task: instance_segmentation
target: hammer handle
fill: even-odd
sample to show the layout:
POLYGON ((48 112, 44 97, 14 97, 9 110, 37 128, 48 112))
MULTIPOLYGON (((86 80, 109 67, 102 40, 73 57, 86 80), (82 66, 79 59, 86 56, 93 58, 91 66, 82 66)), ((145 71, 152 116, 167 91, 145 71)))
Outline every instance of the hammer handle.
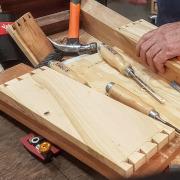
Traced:
POLYGON ((85 85, 89 86, 88 82, 81 76, 74 71, 69 68, 62 63, 57 61, 54 61, 50 63, 49 66, 49 67, 58 72, 71 78, 85 85))
POLYGON ((71 0, 70 3, 70 13, 69 28, 68 38, 71 39, 75 39, 79 38, 79 32, 80 16, 80 5, 81 1, 79 0, 71 0))
POLYGON ((123 87, 119 85, 115 84, 110 88, 112 89, 109 89, 108 94, 110 97, 126 105, 133 108, 134 109, 135 109, 140 112, 141 112, 146 115, 150 115, 149 114, 154 108, 140 99, 139 97, 132 93, 127 89, 126 89, 123 87))
POLYGON ((130 63, 129 63, 117 52, 112 48, 110 46, 106 45, 101 45, 99 48, 99 52, 104 60, 110 65, 114 68, 118 70, 120 73, 125 74, 126 69, 130 66, 130 63))

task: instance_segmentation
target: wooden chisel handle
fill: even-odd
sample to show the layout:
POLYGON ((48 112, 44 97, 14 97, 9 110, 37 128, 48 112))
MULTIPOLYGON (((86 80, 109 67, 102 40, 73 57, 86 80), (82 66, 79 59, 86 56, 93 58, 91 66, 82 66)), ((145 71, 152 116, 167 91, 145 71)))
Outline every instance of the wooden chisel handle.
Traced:
POLYGON ((124 58, 117 52, 114 49, 107 45, 102 44, 102 45, 99 46, 99 52, 103 59, 110 65, 114 68, 118 70, 120 73, 124 74, 126 73, 126 69, 130 66, 131 66, 130 63, 126 62, 124 58))
POLYGON ((132 93, 127 89, 121 86, 111 82, 107 85, 106 90, 109 96, 114 99, 128 106, 132 107, 132 108, 145 114, 145 115, 149 115, 152 110, 153 112, 154 108, 140 99, 139 97, 132 93))
POLYGON ((88 83, 84 78, 68 67, 63 64, 63 63, 57 61, 53 61, 49 63, 49 67, 56 71, 69 77, 81 83, 90 87, 88 83))

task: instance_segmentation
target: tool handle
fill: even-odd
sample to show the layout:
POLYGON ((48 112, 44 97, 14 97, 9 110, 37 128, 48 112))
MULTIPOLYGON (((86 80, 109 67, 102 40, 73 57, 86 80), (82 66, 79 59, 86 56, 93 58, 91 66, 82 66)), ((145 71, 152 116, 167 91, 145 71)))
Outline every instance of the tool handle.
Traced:
POLYGON ((71 69, 66 66, 62 63, 57 61, 54 61, 50 63, 49 66, 49 67, 58 72, 71 78, 81 83, 90 87, 87 81, 81 76, 71 69))
POLYGON ((120 73, 125 74, 126 69, 130 66, 130 63, 126 62, 126 60, 117 52, 112 48, 110 46, 106 45, 101 45, 99 48, 99 52, 104 60, 110 65, 114 68, 118 70, 120 73))
POLYGON ((108 91, 108 95, 112 98, 128 106, 132 107, 132 108, 145 114, 145 115, 149 115, 149 114, 154 108, 148 104, 142 101, 139 97, 132 93, 128 90, 121 86, 116 84, 113 84, 111 88, 108 91))
POLYGON ((79 0, 71 0, 70 5, 70 14, 69 27, 68 38, 70 39, 79 38, 79 32, 80 16, 80 5, 81 1, 79 0))

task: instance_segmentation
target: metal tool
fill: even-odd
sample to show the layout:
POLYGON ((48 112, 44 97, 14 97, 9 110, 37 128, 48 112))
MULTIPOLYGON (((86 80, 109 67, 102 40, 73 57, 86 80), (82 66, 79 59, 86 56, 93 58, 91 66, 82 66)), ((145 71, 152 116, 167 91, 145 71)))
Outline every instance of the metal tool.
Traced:
POLYGON ((48 162, 50 162, 53 158, 54 157, 58 155, 61 151, 60 149, 48 141, 43 137, 39 135, 32 133, 29 134, 25 136, 20 139, 21 142, 24 146, 29 152, 40 160, 45 163, 48 162))
POLYGON ((179 84, 175 81, 171 81, 170 84, 171 88, 172 87, 179 92, 180 92, 180 84, 179 84))
POLYGON ((105 61, 110 64, 110 65, 116 69, 121 73, 126 76, 131 78, 147 92, 156 100, 160 103, 162 104, 165 103, 165 100, 163 99, 150 87, 136 75, 134 70, 130 63, 126 62, 122 56, 119 53, 109 46, 104 44, 103 44, 99 46, 99 52, 105 61))
POLYGON ((110 97, 111 97, 116 100, 141 112, 146 115, 150 116, 152 118, 157 120, 166 125, 171 127, 177 131, 179 133, 180 133, 180 129, 177 128, 170 123, 166 121, 161 118, 159 113, 151 106, 140 99, 139 97, 132 93, 127 89, 126 89, 123 87, 112 82, 109 82, 106 87, 106 91, 110 97))
POLYGON ((82 54, 92 54, 97 52, 97 43, 95 42, 88 44, 86 44, 84 45, 79 42, 79 32, 80 16, 81 0, 71 0, 70 3, 70 15, 69 26, 69 30, 68 34, 67 43, 65 44, 59 44, 55 42, 50 39, 49 39, 54 46, 56 48, 67 54, 75 54, 73 53, 82 54))
POLYGON ((44 66, 47 66, 54 70, 71 78, 89 87, 90 87, 89 83, 86 81, 84 77, 74 71, 58 60, 58 57, 60 60, 62 56, 58 52, 54 53, 53 51, 53 53, 48 55, 37 67, 36 65, 36 68, 40 68, 44 66))

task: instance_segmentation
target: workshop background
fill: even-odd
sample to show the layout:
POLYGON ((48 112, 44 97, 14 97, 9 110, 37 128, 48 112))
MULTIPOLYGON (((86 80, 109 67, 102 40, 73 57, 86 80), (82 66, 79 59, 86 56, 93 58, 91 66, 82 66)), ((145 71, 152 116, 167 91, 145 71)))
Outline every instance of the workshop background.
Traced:
MULTIPOLYGON (((22 16, 25 13, 29 11, 33 14, 34 17, 44 16, 45 15, 65 10, 69 8, 69 4, 64 0, 46 0, 45 4, 44 1, 40 1, 32 0, 27 2, 26 0, 19 0, 15 3, 14 4, 14 0, 9 0, 3 1, 5 0, 0 0, 0 13, 2 9, 4 13, 9 13, 14 14, 18 17, 22 16), (39 8, 39 7, 43 7, 44 8, 39 8)), ((130 4, 127 0, 96 0, 99 2, 105 5, 109 8, 121 14, 129 19, 133 21, 140 19, 144 19, 148 21, 154 22, 154 20, 151 20, 150 17, 155 14, 153 4, 155 0, 149 1, 148 5, 142 6, 134 5, 130 4)), ((4 65, 0 59, 0 73, 3 69, 4 68, 2 67, 7 68, 18 63, 14 62, 11 64, 6 65, 5 61, 4 65)), ((27 64, 27 61, 23 62, 27 64)), ((2 57, 1 55, 0 58, 2 57)))
MULTIPOLYGON (((51 163, 45 165, 41 163, 30 155, 23 147, 20 143, 19 139, 31 131, 25 127, 6 115, 0 112, 0 173, 0 177, 7 177, 7 179, 15 179, 19 180, 24 179, 44 179, 75 180, 101 180, 105 179, 101 175, 89 168, 79 161, 63 151, 60 156, 59 156, 51 163)), ((0 0, 1 8, 6 12, 10 12, 18 14, 16 15, 21 15, 28 11, 26 10, 32 11, 33 15, 36 17, 44 15, 48 12, 48 13, 57 12, 68 8, 69 3, 64 3, 61 9, 55 5, 57 1, 55 0, 46 0, 46 6, 43 6, 43 8, 38 8, 40 5, 36 6, 37 0, 27 2, 26 0, 19 0, 20 4, 10 4, 15 0, 10 0, 4 1, 0 0), (48 8, 50 3, 52 8, 48 8)), ((152 14, 152 6, 151 2, 146 6, 141 6, 131 5, 125 0, 99 0, 102 4, 107 3, 107 7, 108 7, 128 18, 134 21, 142 18, 150 21, 149 17, 155 13, 152 14)), ((0 63, 0 71, 4 70, 3 69, 0 63)), ((57 0, 61 3, 66 1, 57 0)), ((45 1, 40 1, 38 2, 42 3, 45 1)))

